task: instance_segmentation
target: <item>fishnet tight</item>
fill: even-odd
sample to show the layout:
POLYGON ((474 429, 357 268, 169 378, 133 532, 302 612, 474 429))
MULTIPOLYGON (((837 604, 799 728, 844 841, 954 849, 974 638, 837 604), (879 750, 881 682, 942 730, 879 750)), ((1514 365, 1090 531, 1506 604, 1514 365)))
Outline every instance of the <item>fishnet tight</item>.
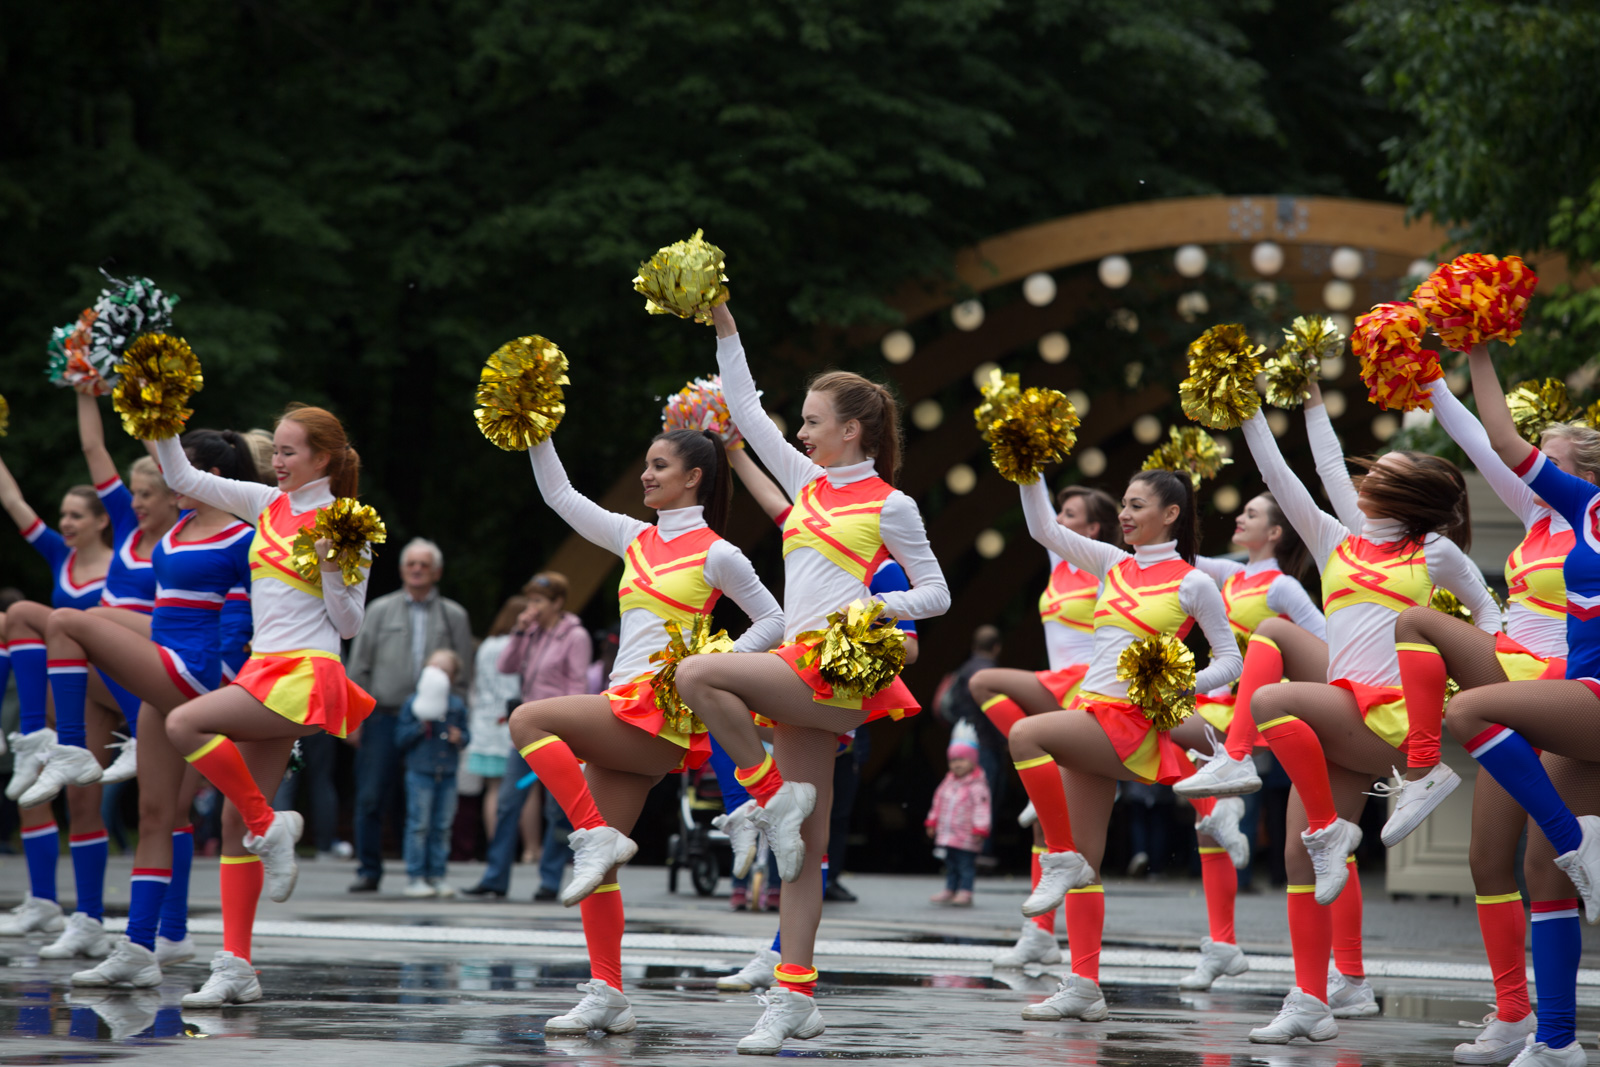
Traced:
POLYGON ((1451 702, 1445 724, 1464 745, 1493 725, 1503 725, 1514 730, 1535 748, 1585 762, 1600 763, 1600 731, 1594 728, 1600 721, 1600 699, 1581 682, 1565 680, 1536 680, 1508 682, 1458 694, 1451 702))
MULTIPOLYGON (((1600 815, 1600 764, 1545 752, 1541 761, 1561 797, 1575 816, 1600 815)), ((1577 891, 1565 874, 1553 864, 1556 852, 1537 825, 1530 821, 1528 846, 1525 857, 1525 872, 1531 899, 1535 901, 1548 901, 1577 897, 1577 891)))

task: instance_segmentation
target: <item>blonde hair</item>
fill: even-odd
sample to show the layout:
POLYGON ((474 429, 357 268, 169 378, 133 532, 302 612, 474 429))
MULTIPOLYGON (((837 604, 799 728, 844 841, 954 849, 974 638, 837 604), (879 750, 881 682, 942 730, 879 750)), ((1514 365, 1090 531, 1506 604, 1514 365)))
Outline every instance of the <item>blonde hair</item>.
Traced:
POLYGON ((1541 445, 1553 439, 1565 440, 1572 444, 1575 464, 1579 472, 1600 479, 1600 432, 1580 423, 1555 423, 1542 430, 1541 445))
POLYGON ((135 460, 128 468, 128 478, 130 483, 136 477, 146 478, 154 482, 158 490, 165 490, 170 491, 165 481, 158 464, 149 456, 142 456, 135 460))
POLYGON ((269 485, 276 485, 276 479, 272 468, 273 446, 273 435, 270 431, 254 427, 242 436, 252 454, 259 480, 269 485))
POLYGON ((438 649, 429 654, 427 661, 428 665, 433 665, 435 661, 442 661, 445 665, 442 669, 446 669, 453 679, 459 678, 462 670, 462 662, 460 656, 451 649, 438 649))

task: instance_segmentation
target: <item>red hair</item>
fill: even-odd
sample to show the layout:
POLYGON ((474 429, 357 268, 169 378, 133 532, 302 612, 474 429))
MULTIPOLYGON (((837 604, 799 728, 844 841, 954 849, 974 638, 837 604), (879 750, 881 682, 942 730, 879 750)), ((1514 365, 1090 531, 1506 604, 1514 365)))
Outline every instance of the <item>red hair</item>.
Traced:
POLYGON ((329 460, 326 472, 330 482, 330 490, 335 497, 354 497, 358 495, 360 460, 358 453, 349 444, 344 428, 338 418, 323 408, 296 403, 288 406, 278 421, 279 426, 286 421, 293 421, 304 430, 309 446, 314 453, 327 455, 329 460))

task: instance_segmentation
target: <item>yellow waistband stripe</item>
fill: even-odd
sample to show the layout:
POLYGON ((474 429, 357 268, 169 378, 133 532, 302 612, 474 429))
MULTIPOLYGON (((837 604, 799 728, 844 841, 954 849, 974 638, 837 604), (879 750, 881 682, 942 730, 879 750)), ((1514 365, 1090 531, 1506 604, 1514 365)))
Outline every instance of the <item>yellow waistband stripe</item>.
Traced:
POLYGON ((1347 864, 1356 864, 1356 856, 1352 852, 1347 858, 1347 864))
POLYGON ((735 777, 739 784, 747 787, 751 784, 760 780, 773 767, 773 756, 768 752, 761 764, 748 774, 736 770, 735 777))
POLYGON ((1101 883, 1091 885, 1069 890, 1067 895, 1092 894, 1104 894, 1104 887, 1101 883))
POLYGON ((1427 643, 1405 642, 1397 642, 1395 647, 1397 651, 1406 651, 1426 653, 1439 655, 1439 651, 1437 647, 1427 643))
POLYGON ((1259 643, 1269 647, 1276 651, 1281 651, 1279 647, 1274 640, 1267 636, 1256 633, 1252 633, 1248 640, 1247 644, 1254 644, 1259 643))
POLYGON ((257 863, 261 862, 260 857, 255 855, 250 855, 246 856, 222 856, 220 859, 221 864, 225 865, 238 864, 257 863))
POLYGON ((1315 892, 1315 885, 1291 885, 1286 886, 1286 892, 1289 894, 1310 894, 1315 892))
POLYGON ((1039 766, 1054 762, 1054 757, 1047 755, 1042 756, 1014 763, 1014 768, 1019 771, 1030 769, 1039 766))
POLYGON ((1269 728, 1286 723, 1300 721, 1297 716, 1289 715, 1285 715, 1261 724, 1257 728, 1258 732, 1262 732, 1269 728))
POLYGON ((561 740, 558 736, 552 734, 537 740, 523 747, 518 750, 520 755, 525 758, 534 752, 550 744, 561 740))
POLYGON ((1032 846, 1032 853, 1035 855, 1040 855, 1047 854, 1049 850, 1047 846, 1037 846, 1032 846))
POLYGON ((1010 699, 1002 693, 992 697, 980 705, 981 710, 986 713, 991 707, 1002 701, 1010 699))
POLYGON ((620 891, 620 883, 611 883, 598 886, 591 894, 596 894, 620 891))
POLYGON ((1198 849, 1199 854, 1203 855, 1214 854, 1221 854, 1226 853, 1227 849, 1222 847, 1202 846, 1198 849))
POLYGON ((1479 905, 1488 905, 1515 902, 1519 902, 1523 899, 1520 891, 1514 891, 1509 893, 1496 895, 1477 895, 1474 902, 1479 905))
POLYGON ((208 755, 228 739, 225 736, 218 734, 195 751, 185 757, 186 761, 192 764, 208 755))

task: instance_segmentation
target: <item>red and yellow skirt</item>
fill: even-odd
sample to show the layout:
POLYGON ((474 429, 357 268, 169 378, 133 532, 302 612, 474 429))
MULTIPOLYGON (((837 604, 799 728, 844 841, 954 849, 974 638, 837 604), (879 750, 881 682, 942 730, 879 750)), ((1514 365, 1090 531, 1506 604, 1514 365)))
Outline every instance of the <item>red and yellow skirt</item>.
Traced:
POLYGON ((1509 681, 1564 679, 1567 662, 1564 657, 1545 659, 1530 651, 1503 633, 1498 633, 1496 637, 1495 655, 1509 681))
POLYGON ((318 726, 341 739, 359 726, 374 708, 375 699, 349 679, 338 656, 321 650, 302 650, 283 653, 253 653, 239 671, 232 684, 240 686, 271 710, 296 723, 318 726))
POLYGON ((1124 699, 1080 691, 1069 707, 1087 711, 1098 721, 1125 767, 1142 781, 1170 784, 1192 774, 1194 769, 1183 748, 1170 739, 1168 732, 1157 730, 1140 706, 1124 699))
POLYGON ((654 700, 653 672, 610 688, 604 692, 616 717, 652 735, 668 741, 684 749, 684 757, 676 771, 695 770, 702 766, 710 756, 710 735, 696 717, 693 724, 698 728, 689 733, 683 733, 673 728, 654 700))
POLYGON ((1403 690, 1399 687, 1372 686, 1346 679, 1334 679, 1328 684, 1348 690, 1356 700, 1366 726, 1381 739, 1392 747, 1404 751, 1409 730, 1409 721, 1403 690))
POLYGON ((785 660, 798 677, 812 689, 815 703, 866 712, 865 723, 886 717, 898 720, 918 713, 921 708, 903 681, 898 677, 887 687, 875 695, 864 700, 834 695, 832 686, 822 678, 816 664, 821 637, 808 641, 801 641, 781 646, 772 652, 785 660))
POLYGON ((1035 676, 1044 687, 1057 701, 1060 707, 1067 708, 1078 691, 1087 672, 1088 664, 1074 664, 1060 670, 1035 671, 1035 676))

